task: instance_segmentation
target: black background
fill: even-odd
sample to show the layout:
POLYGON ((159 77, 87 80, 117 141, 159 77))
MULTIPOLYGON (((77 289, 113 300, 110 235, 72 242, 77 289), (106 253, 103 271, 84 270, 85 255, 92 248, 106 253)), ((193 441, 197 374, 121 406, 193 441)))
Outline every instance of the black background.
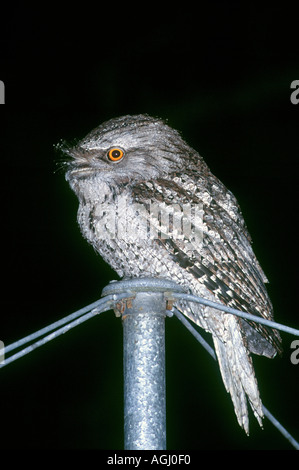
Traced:
MULTIPOLYGON (((299 107, 290 103, 291 82, 299 78, 298 50, 296 43, 299 17, 285 6, 257 7, 251 4, 241 9, 235 3, 217 2, 189 5, 136 4, 129 9, 118 5, 74 4, 68 11, 14 2, 2 23, 0 78, 5 83, 6 104, 0 108, 1 119, 2 233, 2 308, 0 324, 0 339, 8 344, 46 325, 99 298, 103 287, 117 276, 81 237, 76 221, 77 200, 65 181, 59 158, 53 147, 61 139, 71 140, 81 138, 104 120, 123 114, 147 113, 167 119, 204 158, 212 170, 237 197, 254 242, 254 249, 270 281, 269 292, 274 305, 276 321, 298 328, 297 289, 298 135, 299 107)), ((106 312, 1 370, 0 377, 0 449, 122 449, 123 442, 122 325, 112 312, 106 312)), ((225 392, 217 365, 176 319, 166 319, 167 369, 167 437, 169 449, 287 449, 292 448, 266 419, 262 432, 250 411, 250 438, 238 427, 229 396, 225 392)), ((263 403, 298 439, 298 367, 290 362, 292 336, 283 333, 284 356, 273 360, 253 357, 263 403)))

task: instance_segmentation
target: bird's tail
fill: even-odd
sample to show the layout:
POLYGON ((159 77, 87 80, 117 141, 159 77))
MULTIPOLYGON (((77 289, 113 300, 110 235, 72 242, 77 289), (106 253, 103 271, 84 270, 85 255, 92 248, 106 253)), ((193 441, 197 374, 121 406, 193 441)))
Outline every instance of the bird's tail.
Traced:
POLYGON ((213 339, 222 377, 226 390, 230 393, 233 403, 236 416, 241 427, 249 434, 249 422, 247 404, 247 397, 254 414, 262 428, 263 411, 256 378, 251 358, 244 343, 236 318, 231 315, 225 316, 226 329, 225 340, 213 334, 213 339))

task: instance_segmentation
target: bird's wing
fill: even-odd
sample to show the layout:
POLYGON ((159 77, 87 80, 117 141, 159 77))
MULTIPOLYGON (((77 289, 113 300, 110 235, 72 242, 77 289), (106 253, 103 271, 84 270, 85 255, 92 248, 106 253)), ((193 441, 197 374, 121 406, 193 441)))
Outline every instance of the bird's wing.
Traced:
MULTIPOLYGON (((216 299, 226 305, 244 311, 269 319, 273 319, 273 309, 264 284, 266 278, 252 250, 250 237, 248 233, 239 207, 233 195, 220 182, 217 189, 215 183, 217 178, 213 177, 213 188, 207 184, 202 190, 186 176, 181 185, 174 180, 160 180, 139 184, 133 187, 134 200, 145 204, 158 203, 160 210, 160 214, 157 218, 157 210, 152 216, 150 222, 157 234, 156 243, 163 247, 175 262, 179 264, 185 271, 193 275, 196 280, 205 286, 208 291, 212 292, 216 299), (167 220, 167 215, 169 220, 168 233, 163 233, 168 230, 162 225, 162 220, 167 220), (181 220, 181 227, 175 221, 175 217, 181 220), (188 234, 184 234, 184 225, 188 227, 188 234), (220 191, 221 185, 226 191, 220 191), (176 215, 172 215, 174 206, 176 215)), ((257 323, 237 318, 238 322, 251 352, 273 358, 277 351, 281 353, 280 337, 277 331, 257 323)))

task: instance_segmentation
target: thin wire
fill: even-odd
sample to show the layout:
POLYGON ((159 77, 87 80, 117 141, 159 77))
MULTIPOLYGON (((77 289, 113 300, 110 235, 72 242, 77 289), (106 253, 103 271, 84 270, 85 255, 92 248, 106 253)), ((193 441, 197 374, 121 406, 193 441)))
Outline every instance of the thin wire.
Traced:
POLYGON ((97 314, 101 313, 106 310, 109 310, 114 302, 128 296, 128 294, 119 294, 117 295, 110 295, 93 303, 45 327, 40 330, 21 339, 0 350, 0 356, 18 348, 23 345, 46 334, 56 329, 54 332, 37 341, 11 356, 0 363, 0 368, 1 368, 28 354, 37 348, 45 344, 91 318, 97 314), (60 330, 55 328, 64 325, 60 330), (64 324, 70 322, 66 325, 64 324))
POLYGON ((5 347, 4 352, 7 353, 15 349, 19 348, 19 347, 36 339, 51 331, 84 314, 101 305, 106 299, 101 299, 96 301, 61 319, 33 333, 5 347))
POLYGON ((281 433, 293 446, 296 450, 299 450, 299 442, 295 440, 292 436, 279 422, 270 412, 263 404, 263 410, 264 414, 272 423, 281 433))
MULTIPOLYGON (((0 350, 0 356, 40 337, 47 333, 56 329, 57 330, 6 359, 0 364, 0 368, 5 366, 55 338, 65 333, 71 329, 88 320, 97 314, 110 309, 116 301, 132 295, 132 292, 123 292, 125 293, 108 295, 104 298, 100 299, 77 311, 45 327, 40 330, 21 339, 0 350), (61 328, 57 328, 62 325, 66 325, 61 328)), ((172 292, 172 297, 180 299, 200 303, 228 313, 252 320, 258 323, 262 323, 273 328, 281 330, 292 334, 299 335, 299 330, 244 312, 192 295, 172 292)), ((216 361, 216 355, 213 349, 180 311, 173 307, 173 312, 177 317, 212 357, 216 361)), ((299 444, 268 410, 264 405, 263 408, 264 414, 294 447, 299 450, 299 444)))
POLYGON ((93 309, 92 311, 82 316, 59 329, 34 343, 32 345, 28 346, 17 353, 4 360, 3 364, 0 364, 0 368, 1 368, 33 351, 35 349, 41 346, 63 334, 82 323, 88 320, 96 314, 101 313, 97 309, 93 309))
MULTIPOLYGON (((59 320, 11 344, 0 350, 0 357, 5 354, 18 348, 25 344, 34 340, 81 316, 85 313, 95 309, 107 310, 111 307, 111 303, 126 297, 127 295, 131 295, 131 292, 125 293, 120 294, 108 295, 104 298, 100 299, 59 320)), ((244 312, 196 296, 182 293, 173 292, 172 297, 198 303, 212 307, 219 310, 264 324, 270 327, 278 329, 295 335, 299 335, 299 330, 244 312)), ((49 335, 47 342, 45 339, 38 342, 38 346, 32 345, 7 359, 0 364, 0 368, 27 354, 36 348, 59 336, 62 332, 57 334, 49 335)), ((194 336, 199 335, 201 339, 197 336, 197 340, 208 350, 210 347, 195 329, 195 334, 189 327, 189 321, 188 324, 184 323, 185 325, 194 336)), ((182 322, 183 318, 179 318, 182 322)), ((65 332, 69 330, 66 328, 65 332)), ((179 315, 181 313, 177 311, 179 315)))
POLYGON ((276 329, 298 336, 299 336, 299 330, 270 320, 235 309, 225 306, 225 305, 210 301, 194 295, 178 293, 172 293, 173 297, 179 299, 202 304, 222 311, 228 313, 247 319, 255 321, 256 323, 260 323, 270 327, 276 329))
POLYGON ((213 358, 215 361, 216 359, 216 355, 214 350, 205 340, 200 334, 192 325, 182 313, 175 307, 174 306, 172 310, 175 314, 175 315, 184 325, 197 340, 206 350, 213 358))
MULTIPOLYGON (((202 345, 211 356, 216 361, 216 356, 215 352, 212 347, 208 344, 200 334, 188 320, 177 308, 173 307, 172 311, 173 311, 175 315, 184 325, 191 333, 202 345)), ((299 450, 299 442, 294 439, 293 437, 270 412, 263 404, 263 410, 264 414, 269 420, 278 430, 290 443, 295 449, 299 450)))

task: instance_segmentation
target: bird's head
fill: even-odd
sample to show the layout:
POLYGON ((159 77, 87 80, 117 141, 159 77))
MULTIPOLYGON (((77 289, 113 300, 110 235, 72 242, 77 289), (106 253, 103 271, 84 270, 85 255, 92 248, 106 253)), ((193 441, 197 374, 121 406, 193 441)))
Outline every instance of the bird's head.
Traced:
POLYGON ((116 186, 120 184, 131 183, 169 177, 175 173, 184 169, 188 160, 188 156, 195 155, 194 151, 183 141, 178 132, 170 127, 163 120, 144 115, 136 115, 132 116, 124 116, 107 121, 92 131, 74 147, 64 147, 64 152, 71 158, 67 163, 66 178, 76 193, 77 183, 84 184, 96 179, 111 186, 116 186))

